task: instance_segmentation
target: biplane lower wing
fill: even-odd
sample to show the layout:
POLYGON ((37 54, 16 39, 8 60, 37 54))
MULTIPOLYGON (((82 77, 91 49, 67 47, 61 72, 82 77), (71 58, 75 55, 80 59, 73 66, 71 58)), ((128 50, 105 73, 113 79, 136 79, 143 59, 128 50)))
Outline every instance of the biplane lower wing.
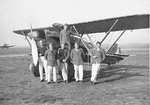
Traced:
POLYGON ((115 64, 124 59, 124 56, 119 55, 121 56, 116 55, 112 55, 106 54, 105 57, 104 61, 102 61, 102 63, 110 65, 115 64))

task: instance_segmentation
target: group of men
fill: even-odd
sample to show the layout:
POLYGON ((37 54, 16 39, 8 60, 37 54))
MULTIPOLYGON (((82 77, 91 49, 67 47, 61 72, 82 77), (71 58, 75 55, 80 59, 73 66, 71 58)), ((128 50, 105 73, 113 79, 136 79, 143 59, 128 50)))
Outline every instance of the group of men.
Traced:
MULTIPOLYGON (((48 48, 44 47, 42 40, 38 43, 40 43, 40 48, 38 49, 39 57, 39 68, 40 80, 41 82, 45 81, 49 84, 53 82, 57 82, 57 70, 61 70, 61 74, 64 82, 67 83, 68 83, 68 62, 70 61, 73 63, 74 67, 74 77, 76 82, 82 82, 83 80, 83 63, 84 53, 81 47, 80 49, 77 41, 74 43, 74 47, 75 48, 71 49, 70 38, 70 34, 67 30, 67 25, 64 25, 62 30, 60 32, 60 36, 59 38, 61 47, 57 50, 54 49, 54 47, 53 43, 49 43, 48 48), (45 72, 45 77, 44 78, 44 74, 45 72), (44 69, 45 71, 44 73, 43 71, 44 69)), ((92 63, 91 78, 91 83, 95 84, 98 72, 100 69, 100 62, 104 60, 105 56, 103 49, 101 47, 100 41, 96 43, 96 48, 92 49, 90 55, 92 59, 92 63)))

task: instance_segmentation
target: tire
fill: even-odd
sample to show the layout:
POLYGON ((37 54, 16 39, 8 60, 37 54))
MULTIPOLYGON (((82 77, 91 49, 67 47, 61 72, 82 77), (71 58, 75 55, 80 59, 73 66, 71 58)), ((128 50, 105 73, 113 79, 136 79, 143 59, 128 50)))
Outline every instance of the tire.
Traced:
POLYGON ((32 63, 30 63, 29 68, 30 72, 32 72, 32 73, 35 77, 39 77, 39 71, 38 67, 39 63, 38 62, 37 66, 33 66, 35 65, 32 63))

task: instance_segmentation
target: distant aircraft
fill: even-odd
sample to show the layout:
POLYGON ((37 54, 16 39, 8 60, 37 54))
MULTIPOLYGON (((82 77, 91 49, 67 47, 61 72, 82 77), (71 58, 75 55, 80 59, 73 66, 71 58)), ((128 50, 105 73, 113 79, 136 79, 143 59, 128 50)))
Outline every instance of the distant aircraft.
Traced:
MULTIPOLYGON (((124 55, 120 54, 121 52, 122 51, 117 52, 118 47, 117 42, 123 35, 126 31, 131 30, 144 29, 149 28, 149 14, 146 14, 142 15, 136 15, 120 17, 107 19, 99 20, 88 22, 78 23, 72 24, 68 24, 71 31, 73 33, 70 38, 71 45, 72 47, 75 41, 79 41, 79 44, 80 46, 83 50, 86 55, 86 59, 84 59, 84 62, 90 62, 90 58, 89 54, 91 49, 94 48, 94 44, 92 41, 88 42, 83 39, 83 35, 87 35, 89 38, 90 39, 91 34, 94 33, 106 33, 105 37, 99 42, 102 44, 103 44, 104 40, 108 37, 111 32, 120 31, 121 31, 120 35, 118 36, 114 42, 106 52, 105 55, 105 59, 101 62, 110 65, 115 64, 124 59, 124 58, 130 56, 128 55, 124 55)), ((59 33, 63 25, 57 24, 53 24, 53 26, 52 27, 48 27, 29 29, 17 30, 13 31, 14 33, 19 34, 25 36, 25 37, 29 43, 30 46, 32 50, 31 51, 35 50, 34 51, 32 55, 33 61, 34 66, 38 67, 37 58, 38 56, 37 51, 38 45, 35 44, 39 42, 37 41, 40 39, 45 39, 46 41, 46 45, 47 47, 49 42, 54 43, 54 48, 57 49, 60 47, 59 38, 59 33), (29 39, 32 35, 33 37, 31 41, 29 41, 29 39), (36 32, 37 34, 37 35, 35 34, 36 32), (37 49, 36 47, 37 45, 37 49)))
POLYGON ((7 49, 11 47, 14 47, 15 45, 3 44, 4 45, 0 46, 0 48, 4 49, 5 47, 7 49))

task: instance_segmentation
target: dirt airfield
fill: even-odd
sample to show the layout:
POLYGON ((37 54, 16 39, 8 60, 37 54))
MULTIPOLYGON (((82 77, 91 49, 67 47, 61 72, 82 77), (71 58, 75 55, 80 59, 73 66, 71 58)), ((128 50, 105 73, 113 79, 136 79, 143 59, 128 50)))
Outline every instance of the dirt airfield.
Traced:
POLYGON ((70 83, 66 84, 62 82, 55 84, 46 84, 46 82, 40 82, 38 77, 34 77, 28 69, 28 65, 30 61, 29 57, 25 56, 12 56, 14 57, 6 56, 1 56, 0 59, 0 105, 150 105, 150 101, 149 74, 149 52, 144 50, 145 51, 134 51, 128 53, 133 54, 136 56, 131 56, 126 59, 118 64, 111 67, 107 67, 103 65, 102 70, 98 76, 98 83, 95 85, 91 85, 89 81, 90 79, 90 67, 85 66, 84 73, 84 83, 77 83, 73 81, 70 83))

